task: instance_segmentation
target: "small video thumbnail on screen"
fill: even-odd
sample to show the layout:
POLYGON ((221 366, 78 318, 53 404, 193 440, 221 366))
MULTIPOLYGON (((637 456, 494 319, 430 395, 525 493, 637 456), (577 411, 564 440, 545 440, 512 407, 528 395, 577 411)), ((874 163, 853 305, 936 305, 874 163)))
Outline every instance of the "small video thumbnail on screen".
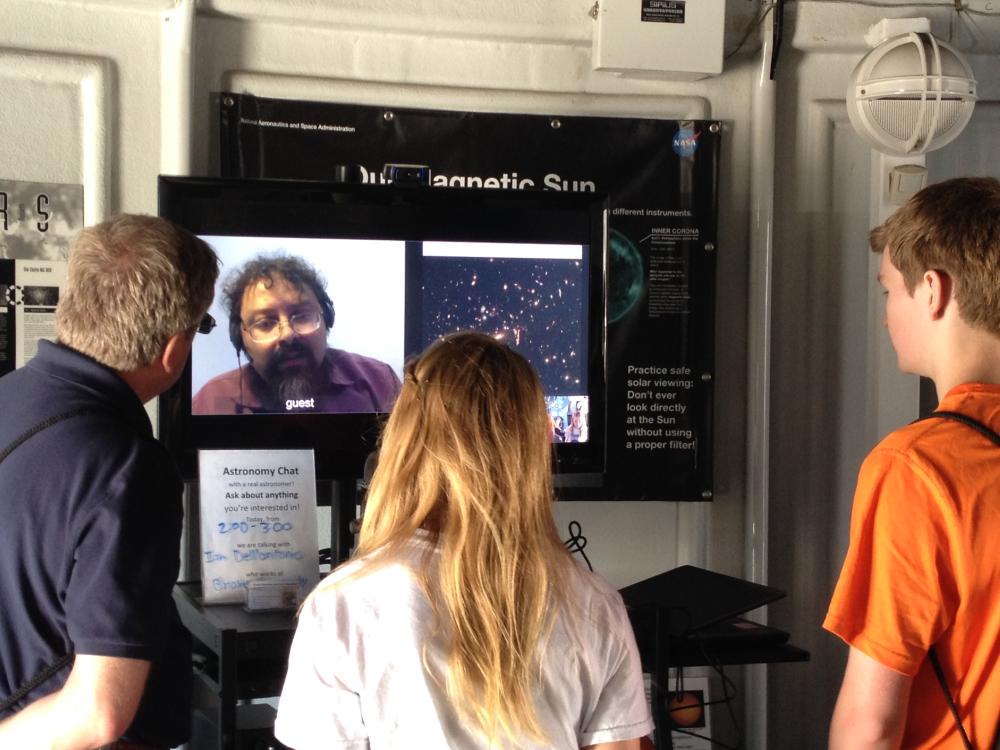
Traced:
POLYGON ((525 356, 537 370, 545 393, 553 442, 587 442, 589 426, 587 308, 588 273, 585 248, 579 245, 491 243, 424 242, 422 263, 424 340, 429 343, 440 336, 458 330, 474 329, 492 335, 525 356))

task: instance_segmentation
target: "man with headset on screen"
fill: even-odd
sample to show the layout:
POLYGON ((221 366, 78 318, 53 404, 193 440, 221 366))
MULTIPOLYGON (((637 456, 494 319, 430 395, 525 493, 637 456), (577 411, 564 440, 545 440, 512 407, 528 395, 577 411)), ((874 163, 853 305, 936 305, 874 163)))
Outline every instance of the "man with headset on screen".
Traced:
POLYGON ((327 346, 327 337, 334 324, 335 311, 320 274, 299 257, 279 254, 258 256, 237 269, 227 278, 222 297, 228 309, 230 339, 236 351, 238 366, 243 352, 249 362, 208 381, 192 399, 192 413, 198 415, 304 412, 345 413, 389 412, 401 383, 389 365, 372 358, 327 346))

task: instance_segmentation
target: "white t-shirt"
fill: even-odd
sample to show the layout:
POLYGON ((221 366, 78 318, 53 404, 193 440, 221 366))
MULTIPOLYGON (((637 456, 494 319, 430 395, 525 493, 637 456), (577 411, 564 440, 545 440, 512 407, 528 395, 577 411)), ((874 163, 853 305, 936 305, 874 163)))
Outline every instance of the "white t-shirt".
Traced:
MULTIPOLYGON (((407 563, 395 562, 312 595, 302 611, 290 653, 289 666, 279 706, 274 736, 295 750, 350 748, 379 750, 383 748, 489 748, 481 735, 469 728, 449 702, 445 690, 424 671, 424 653, 437 674, 442 674, 446 658, 445 644, 432 633, 433 615, 428 601, 408 566, 434 565, 438 555, 427 535, 419 534, 407 548, 407 563)), ((653 730, 644 691, 640 662, 633 634, 620 595, 602 579, 574 564, 571 585, 578 614, 575 629, 567 625, 565 613, 558 618, 543 656, 543 682, 535 707, 550 740, 544 747, 576 750, 585 745, 643 737, 653 730)), ((355 567, 350 564, 332 574, 339 580, 348 575, 355 567)), ((531 743, 518 743, 517 748, 534 748, 531 743)))

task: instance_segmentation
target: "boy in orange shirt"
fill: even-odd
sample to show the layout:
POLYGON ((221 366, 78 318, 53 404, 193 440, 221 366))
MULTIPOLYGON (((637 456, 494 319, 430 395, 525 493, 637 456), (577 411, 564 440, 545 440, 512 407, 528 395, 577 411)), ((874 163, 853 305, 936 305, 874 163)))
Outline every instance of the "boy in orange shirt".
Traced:
MULTIPOLYGON (((1000 707, 1000 448, 970 427, 944 418, 930 418, 908 425, 889 435, 868 455, 860 471, 852 515, 849 550, 823 626, 851 646, 830 732, 830 748, 986 748, 995 734, 1000 707), (969 743, 964 740, 927 654, 934 647, 969 743)), ((871 234, 871 249, 883 255, 878 279, 886 295, 885 321, 901 370, 930 378, 936 386, 940 411, 960 412, 1000 432, 1000 182, 990 178, 957 178, 926 187, 871 234)))

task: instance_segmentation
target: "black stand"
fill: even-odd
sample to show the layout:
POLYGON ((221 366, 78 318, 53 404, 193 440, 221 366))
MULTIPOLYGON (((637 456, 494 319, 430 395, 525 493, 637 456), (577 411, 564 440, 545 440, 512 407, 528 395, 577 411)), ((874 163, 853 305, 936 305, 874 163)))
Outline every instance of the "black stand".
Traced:
POLYGON ((657 610, 655 614, 655 634, 652 669, 651 700, 652 715, 655 727, 656 750, 673 750, 671 728, 672 724, 667 705, 669 693, 670 643, 671 637, 667 622, 668 618, 664 610, 657 610))
POLYGON ((193 676, 193 723, 190 750, 262 750, 280 747, 273 739, 275 711, 269 704, 249 704, 252 699, 277 697, 280 693, 287 667, 288 654, 295 626, 294 611, 282 612, 248 613, 239 605, 202 605, 201 583, 178 583, 174 590, 174 597, 182 622, 192 632, 195 657, 202 663, 193 676))
MULTIPOLYGON (((354 479, 340 479, 329 482, 329 502, 331 510, 331 558, 334 566, 348 558, 354 546, 354 535, 352 531, 352 524, 357 516, 357 507, 360 502, 358 481, 354 479)), ((325 489, 325 483, 319 483, 319 490, 325 489)))
MULTIPOLYGON (((193 702, 192 735, 188 750, 269 750, 283 747, 272 737, 276 710, 266 703, 250 703, 254 699, 279 697, 287 668, 287 661, 295 626, 295 610, 272 612, 246 612, 240 604, 203 604, 201 581, 177 583, 173 594, 182 622, 193 635, 196 666, 193 676, 193 702)), ((354 543, 351 527, 359 500, 356 479, 341 479, 317 483, 317 504, 331 506, 331 564, 336 565, 348 558, 354 543)), ((190 495, 187 514, 187 562, 189 575, 200 576, 201 562, 198 491, 196 485, 189 485, 190 495)))
POLYGON ((811 657, 807 651, 773 638, 775 630, 758 626, 760 637, 750 637, 743 631, 733 637, 719 637, 718 632, 709 632, 714 625, 727 622, 742 613, 783 597, 785 592, 691 566, 682 566, 621 589, 635 635, 644 670, 651 674, 651 711, 655 726, 656 750, 672 750, 670 707, 667 702, 670 694, 670 668, 806 661, 811 657))
POLYGON ((670 617, 658 611, 655 617, 656 624, 653 637, 647 636, 647 643, 639 642, 640 653, 643 657, 644 668, 650 671, 652 677, 651 696, 651 711, 656 729, 656 750, 672 750, 671 721, 668 699, 671 691, 669 670, 673 668, 772 663, 805 662, 811 658, 809 652, 790 644, 757 645, 747 644, 730 645, 719 643, 707 645, 695 635, 687 636, 672 635, 670 629, 670 617))

